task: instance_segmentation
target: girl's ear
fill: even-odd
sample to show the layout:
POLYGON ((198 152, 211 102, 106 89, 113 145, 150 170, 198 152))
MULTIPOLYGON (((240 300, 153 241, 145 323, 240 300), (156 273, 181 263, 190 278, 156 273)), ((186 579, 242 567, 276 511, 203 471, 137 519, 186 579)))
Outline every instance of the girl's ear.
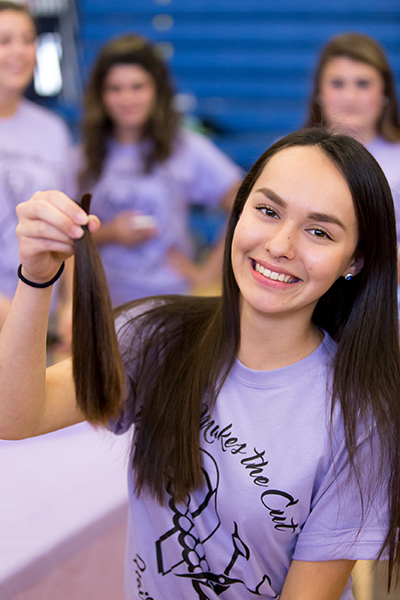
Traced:
POLYGON ((350 266, 346 271, 346 274, 350 273, 354 276, 358 274, 362 269, 364 265, 364 256, 360 256, 355 258, 354 259, 350 266))

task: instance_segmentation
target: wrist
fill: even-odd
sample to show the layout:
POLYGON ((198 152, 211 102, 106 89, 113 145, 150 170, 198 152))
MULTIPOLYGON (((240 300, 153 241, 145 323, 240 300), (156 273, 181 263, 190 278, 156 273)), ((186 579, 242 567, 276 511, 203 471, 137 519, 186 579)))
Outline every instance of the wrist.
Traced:
POLYGON ((63 261, 59 269, 55 275, 49 280, 45 282, 35 282, 25 277, 22 272, 22 265, 20 264, 17 271, 19 279, 28 286, 36 288, 45 288, 49 287, 55 283, 61 276, 64 270, 65 262, 63 261))

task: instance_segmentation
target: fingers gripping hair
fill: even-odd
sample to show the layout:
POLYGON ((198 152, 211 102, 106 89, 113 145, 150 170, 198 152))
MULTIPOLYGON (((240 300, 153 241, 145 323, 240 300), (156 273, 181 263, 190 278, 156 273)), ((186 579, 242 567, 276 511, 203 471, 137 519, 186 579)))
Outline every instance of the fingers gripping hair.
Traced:
MULTIPOLYGON (((88 229, 84 227, 85 232, 82 238, 76 241, 74 272, 73 299, 72 352, 73 373, 77 403, 89 421, 94 424, 107 424, 110 418, 116 418, 121 408, 124 389, 124 376, 121 358, 114 326, 114 316, 105 275, 97 249, 88 229)), ((92 194, 83 194, 80 205, 88 214, 92 194)))

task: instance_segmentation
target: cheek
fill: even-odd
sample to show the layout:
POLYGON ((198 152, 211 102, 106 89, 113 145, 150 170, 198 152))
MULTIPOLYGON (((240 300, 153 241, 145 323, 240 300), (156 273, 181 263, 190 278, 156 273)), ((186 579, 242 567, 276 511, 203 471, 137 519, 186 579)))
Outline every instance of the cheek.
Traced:
POLYGON ((156 104, 156 100, 155 93, 152 91, 148 91, 144 96, 142 102, 146 109, 148 113, 152 113, 154 109, 156 104))
POLYGON ((341 92, 336 89, 329 86, 322 86, 321 89, 320 96, 323 103, 323 106, 329 106, 336 102, 340 97, 340 93, 341 92))
POLYGON ((235 264, 236 260, 237 257, 240 250, 240 235, 238 235, 237 230, 236 230, 233 237, 231 247, 231 260, 233 265, 235 264))
POLYGON ((378 93, 377 94, 371 95, 367 98, 365 103, 366 105, 369 109, 371 113, 379 117, 383 109, 382 94, 378 93))
POLYGON ((303 254, 301 257, 307 269, 308 274, 313 281, 324 284, 327 283, 328 287, 340 276, 345 264, 341 257, 333 255, 322 251, 320 252, 314 250, 310 255, 310 253, 305 257, 303 254))
POLYGON ((102 97, 102 103, 105 111, 108 113, 110 110, 112 102, 111 103, 110 95, 106 93, 104 93, 102 97))
POLYGON ((257 235, 255 227, 251 227, 247 225, 239 220, 237 227, 236 227, 232 242, 232 252, 244 252, 254 246, 257 239, 257 235))
POLYGON ((118 107, 119 103, 118 96, 115 95, 111 93, 107 94, 104 94, 103 97, 102 102, 104 109, 105 113, 110 117, 113 118, 113 117, 118 115, 118 107))
POLYGON ((322 96, 322 103, 321 107, 322 113, 326 119, 330 122, 334 122, 337 117, 337 112, 340 110, 342 101, 340 94, 330 92, 330 93, 325 96, 322 96))
POLYGON ((235 230, 232 241, 231 250, 231 258, 233 269, 238 268, 241 263, 243 262, 246 251, 248 251, 249 247, 248 239, 246 233, 246 228, 238 225, 235 230))
POLYGON ((34 48, 31 48, 29 52, 28 52, 30 60, 32 64, 32 66, 35 66, 36 64, 37 59, 36 52, 36 47, 32 47, 34 48))
POLYGON ((348 263, 348 259, 336 256, 328 256, 324 254, 317 254, 307 261, 307 270, 311 280, 329 289, 340 276, 348 263), (328 264, 330 268, 326 268, 328 264))

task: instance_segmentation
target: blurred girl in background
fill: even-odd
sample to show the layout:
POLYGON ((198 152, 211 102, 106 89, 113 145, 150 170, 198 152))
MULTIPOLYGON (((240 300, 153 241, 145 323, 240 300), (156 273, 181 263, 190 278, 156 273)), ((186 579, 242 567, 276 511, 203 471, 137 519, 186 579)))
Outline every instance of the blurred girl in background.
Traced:
POLYGON ((191 238, 188 225, 189 204, 229 208, 241 174, 240 169, 210 141, 200 134, 183 130, 173 103, 173 91, 168 71, 156 48, 138 35, 125 35, 111 41, 102 49, 93 69, 86 92, 82 143, 74 158, 78 180, 76 193, 88 191, 93 192, 92 211, 101 218, 102 226, 96 235, 114 306, 133 299, 161 293, 187 293, 194 285, 206 284, 220 275, 222 263, 222 243, 218 244, 202 266, 193 264, 191 238))
POLYGON ((306 126, 324 125, 331 131, 350 135, 363 143, 376 159, 386 175, 394 197, 397 225, 397 237, 400 238, 400 123, 397 98, 394 78, 385 52, 378 42, 369 36, 357 33, 345 33, 334 38, 326 45, 320 56, 316 70, 306 126))
MULTIPOLYGON (((18 255, 18 243, 15 233, 17 221, 15 208, 18 203, 27 199, 37 190, 59 189, 64 190, 70 138, 67 127, 61 119, 49 111, 24 98, 24 93, 33 76, 36 60, 36 26, 25 6, 6 1, 0 1, 0 208, 0 328, 3 322, 16 288, 18 279, 16 273, 19 262, 18 255)), ((68 336, 65 321, 62 322, 63 334, 68 336)), ((67 298, 71 296, 67 289, 62 291, 67 298)), ((68 287, 66 277, 61 281, 68 287)))

